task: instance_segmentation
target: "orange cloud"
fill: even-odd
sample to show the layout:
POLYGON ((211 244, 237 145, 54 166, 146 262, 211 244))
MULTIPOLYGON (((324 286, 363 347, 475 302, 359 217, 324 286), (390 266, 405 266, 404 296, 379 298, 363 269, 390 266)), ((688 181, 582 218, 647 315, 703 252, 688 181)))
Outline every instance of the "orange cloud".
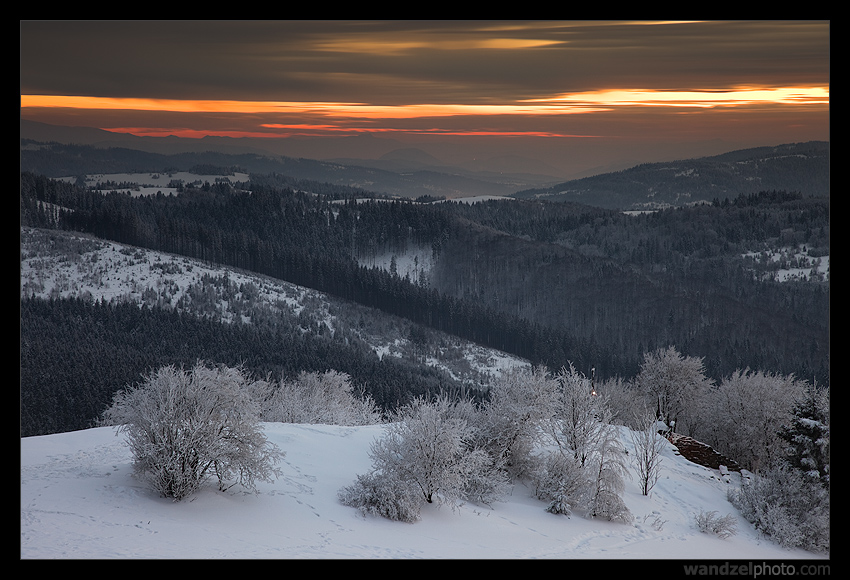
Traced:
POLYGON ((530 102, 569 103, 576 106, 599 106, 606 107, 629 106, 653 106, 711 108, 722 106, 742 106, 764 104, 791 105, 829 105, 829 87, 802 87, 770 88, 742 87, 723 90, 664 91, 642 90, 609 90, 593 92, 566 94, 549 99, 535 99, 530 102))
POLYGON ((631 111, 638 108, 703 109, 777 106, 786 107, 811 106, 829 109, 829 87, 741 87, 713 90, 669 90, 615 89, 590 92, 571 93, 498 104, 409 104, 391 105, 339 102, 199 100, 119 98, 48 95, 21 95, 21 109, 29 108, 181 113, 203 115, 209 113, 232 115, 265 115, 267 122, 244 129, 203 129, 152 127, 110 128, 106 130, 143 135, 175 135, 185 137, 220 136, 243 137, 276 137, 298 135, 319 135, 346 132, 397 132, 425 134, 509 136, 572 136, 552 128, 529 130, 529 119, 555 116, 580 115, 618 110, 631 111), (477 126, 464 130, 435 124, 432 128, 397 126, 400 121, 459 118, 476 121, 477 126), (519 129, 482 129, 480 120, 498 117, 502 123, 512 117, 523 120, 519 129), (308 121, 303 123, 269 122, 268 115, 308 121))
POLYGON ((218 112, 235 113, 290 113, 319 112, 340 107, 351 107, 357 105, 344 103, 255 101, 213 100, 144 99, 136 98, 112 98, 81 96, 40 95, 21 95, 21 107, 37 107, 103 110, 126 110, 194 113, 218 112))
POLYGON ((559 102, 537 105, 530 101, 513 104, 487 105, 475 104, 421 104, 399 105, 372 105, 361 103, 323 102, 285 102, 263 101, 145 99, 41 95, 21 95, 22 108, 32 107, 63 108, 101 110, 125 110, 193 113, 263 113, 302 114, 309 113, 329 116, 371 119, 379 118, 394 119, 472 115, 509 115, 586 113, 598 110, 586 106, 574 107, 559 102))
POLYGON ((537 48, 563 44, 563 42, 543 39, 506 38, 459 39, 453 38, 449 40, 444 39, 414 40, 394 40, 390 39, 382 40, 336 39, 318 43, 313 47, 317 50, 346 53, 377 54, 384 56, 391 54, 400 54, 419 49, 444 50, 473 50, 477 49, 494 50, 512 50, 530 48, 537 48))
POLYGON ((37 107, 103 110, 124 110, 197 113, 245 113, 316 114, 325 116, 370 119, 404 119, 457 116, 514 115, 556 115, 599 112, 622 106, 651 106, 711 108, 721 106, 743 106, 757 104, 798 105, 829 105, 829 87, 796 87, 774 88, 743 87, 720 90, 693 90, 679 91, 620 89, 565 94, 504 104, 424 104, 378 105, 360 103, 316 102, 150 99, 44 95, 21 95, 21 108, 37 107))

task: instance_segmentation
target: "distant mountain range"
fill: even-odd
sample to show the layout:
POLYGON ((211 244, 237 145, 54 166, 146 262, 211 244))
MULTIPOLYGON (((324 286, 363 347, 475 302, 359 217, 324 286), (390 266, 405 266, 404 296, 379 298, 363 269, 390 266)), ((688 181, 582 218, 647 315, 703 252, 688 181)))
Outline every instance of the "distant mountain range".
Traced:
POLYGON ((300 152, 298 157, 270 152, 268 140, 209 137, 201 139, 183 139, 175 137, 141 137, 82 127, 60 127, 21 119, 21 169, 55 178, 87 174, 174 170, 185 171, 203 164, 237 168, 248 173, 277 173, 296 179, 350 187, 378 194, 410 198, 459 198, 477 196, 508 196, 574 202, 611 209, 636 210, 679 206, 771 190, 795 191, 807 196, 829 196, 829 142, 807 142, 739 150, 714 156, 646 164, 567 181, 555 177, 557 171, 543 162, 520 156, 491 157, 461 164, 449 164, 425 151, 390 139, 365 136, 346 138, 357 141, 357 147, 373 159, 344 156, 353 149, 336 141, 341 156, 322 160, 309 158, 316 142, 308 140, 283 139, 300 152), (85 155, 80 154, 80 146, 86 149, 85 155))
POLYGON ((428 153, 393 140, 366 135, 341 139, 327 139, 320 156, 315 140, 294 138, 281 140, 217 137, 183 139, 176 137, 142 137, 83 127, 61 127, 20 119, 22 169, 54 177, 94 173, 136 171, 161 171, 168 166, 187 171, 185 163, 200 164, 239 165, 247 171, 261 173, 279 172, 294 178, 355 187, 381 194, 412 198, 423 196, 452 198, 485 195, 510 195, 521 189, 551 185, 563 179, 556 170, 539 161, 519 156, 502 156, 483 159, 463 165, 445 163, 428 153), (70 152, 66 146, 95 148, 81 158, 77 151, 70 152), (351 150, 360 151, 373 159, 350 157, 351 150), (108 149, 120 149, 123 166, 116 166, 118 154, 108 149), (107 168, 92 168, 95 163, 109 164, 107 168), (48 149, 31 143, 54 144, 48 149))
POLYGON ((814 141, 740 150, 714 156, 670 162, 640 164, 629 169, 568 181, 552 186, 521 191, 515 194, 516 198, 575 202, 612 209, 634 210, 659 208, 720 200, 763 191, 779 190, 797 192, 807 196, 829 196, 829 142, 814 141))

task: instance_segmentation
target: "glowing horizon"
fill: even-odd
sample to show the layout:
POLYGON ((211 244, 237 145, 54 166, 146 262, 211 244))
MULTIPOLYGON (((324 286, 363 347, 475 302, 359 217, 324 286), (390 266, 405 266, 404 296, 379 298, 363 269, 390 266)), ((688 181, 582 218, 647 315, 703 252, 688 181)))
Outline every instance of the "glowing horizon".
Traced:
POLYGON ((202 129, 185 127, 116 127, 102 126, 104 130, 142 135, 174 135, 197 138, 206 136, 265 137, 373 132, 457 135, 523 136, 581 136, 552 130, 461 129, 446 127, 421 128, 393 126, 395 122, 426 119, 454 118, 479 119, 496 116, 506 117, 539 118, 564 115, 586 115, 609 112, 620 109, 659 108, 684 109, 743 108, 757 106, 799 107, 804 106, 829 107, 829 88, 822 86, 808 87, 737 87, 724 89, 680 90, 615 89, 569 93, 498 104, 438 104, 434 103, 386 105, 355 102, 309 101, 257 101, 130 98, 50 95, 21 95, 21 109, 58 109, 203 114, 250 115, 309 116, 332 121, 323 123, 254 122, 254 126, 236 129, 202 129), (356 125, 366 121, 369 125, 356 125))
POLYGON ((782 87, 778 88, 758 87, 736 87, 738 88, 682 91, 617 89, 575 94, 567 94, 549 99, 536 99, 532 101, 576 103, 596 103, 605 106, 656 106, 708 108, 722 106, 744 106, 756 104, 801 105, 812 104, 829 106, 829 87, 782 87))

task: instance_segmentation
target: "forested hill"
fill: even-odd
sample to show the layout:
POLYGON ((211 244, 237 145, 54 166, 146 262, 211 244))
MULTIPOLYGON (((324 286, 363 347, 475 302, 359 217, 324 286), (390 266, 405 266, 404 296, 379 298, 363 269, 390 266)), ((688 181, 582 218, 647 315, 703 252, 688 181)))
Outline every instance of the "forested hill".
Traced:
POLYGON ((453 214, 486 227, 460 229, 443 247, 443 255, 431 275, 431 285, 449 296, 462 296, 540 324, 569 329, 576 338, 600 347, 593 358, 598 372, 631 377, 634 361, 657 348, 672 344, 691 355, 704 357, 707 370, 712 377, 725 376, 737 368, 768 369, 829 382, 829 199, 782 192, 764 192, 704 205, 632 215, 567 203, 494 201, 474 204, 452 204, 453 214))
POLYGON ((649 209, 686 205, 771 190, 797 191, 806 196, 829 196, 829 142, 807 142, 741 150, 715 156, 660 163, 646 163, 624 170, 570 181, 549 187, 516 192, 515 197, 525 199, 545 199, 551 201, 571 201, 609 208, 628 210, 649 209))
POLYGON ((125 193, 101 193, 24 172, 21 177, 22 224, 84 231, 114 241, 243 268, 333 294, 557 369, 571 361, 584 372, 594 367, 600 377, 633 377, 646 351, 673 344, 686 355, 705 357, 707 372, 715 379, 743 368, 789 373, 824 384, 829 380, 829 281, 816 266, 807 267, 807 277, 783 282, 779 272, 829 257, 829 199, 774 191, 728 198, 711 205, 668 210, 640 216, 570 204, 555 204, 517 200, 474 204, 424 204, 395 201, 334 200, 254 180, 242 190, 224 181, 172 195, 132 197, 125 193), (435 261, 426 284, 362 264, 362 258, 389 251, 402 255, 411 248, 426 249, 435 261))

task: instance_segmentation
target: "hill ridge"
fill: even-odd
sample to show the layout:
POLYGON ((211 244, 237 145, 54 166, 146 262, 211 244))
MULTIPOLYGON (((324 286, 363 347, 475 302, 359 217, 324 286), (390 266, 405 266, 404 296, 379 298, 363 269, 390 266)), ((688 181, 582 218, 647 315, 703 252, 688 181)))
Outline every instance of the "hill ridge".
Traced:
POLYGON ((613 209, 630 210, 651 209, 711 202, 715 199, 734 198, 739 195, 769 190, 797 191, 805 196, 829 196, 829 142, 812 141, 738 150, 712 156, 665 162, 644 163, 622 170, 568 181, 549 187, 525 190, 516 193, 513 197, 560 201, 573 201, 613 209))

